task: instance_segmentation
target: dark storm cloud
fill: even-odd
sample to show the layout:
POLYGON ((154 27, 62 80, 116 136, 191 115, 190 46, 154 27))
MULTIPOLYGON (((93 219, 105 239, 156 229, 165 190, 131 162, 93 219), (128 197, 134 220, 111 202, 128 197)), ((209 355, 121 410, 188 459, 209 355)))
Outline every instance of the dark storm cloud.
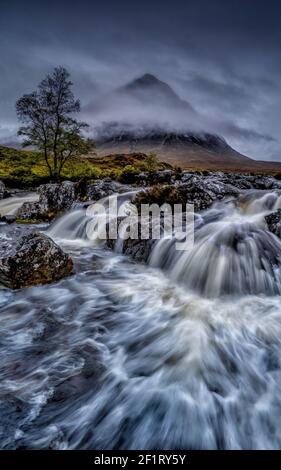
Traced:
POLYGON ((281 7, 276 1, 243 0, 229 1, 216 0, 168 1, 82 1, 74 3, 63 1, 42 2, 2 0, 0 12, 0 139, 10 141, 14 135, 17 123, 13 104, 21 94, 32 90, 43 75, 57 65, 62 64, 68 68, 75 84, 75 90, 85 105, 101 94, 121 85, 145 72, 151 72, 170 84, 180 96, 190 102, 206 120, 215 121, 218 128, 231 143, 243 153, 262 159, 281 159, 280 144, 280 122, 281 100, 279 80, 281 69, 280 47, 281 43, 280 17, 281 7))

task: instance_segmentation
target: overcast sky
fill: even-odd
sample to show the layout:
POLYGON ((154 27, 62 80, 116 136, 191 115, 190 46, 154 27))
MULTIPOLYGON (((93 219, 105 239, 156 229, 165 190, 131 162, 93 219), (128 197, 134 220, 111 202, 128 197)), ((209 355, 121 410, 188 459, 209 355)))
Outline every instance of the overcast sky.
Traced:
POLYGON ((0 0, 0 142, 11 142, 16 131, 15 101, 24 93, 32 91, 45 74, 58 65, 64 65, 71 73, 76 92, 85 106, 99 95, 119 86, 148 71, 170 84, 181 97, 187 100, 203 115, 212 120, 225 121, 224 132, 226 139, 239 151, 255 158, 281 160, 281 86, 280 82, 281 70, 281 3, 271 0, 215 0, 109 1, 81 0, 77 2, 51 0, 47 2, 0 0))

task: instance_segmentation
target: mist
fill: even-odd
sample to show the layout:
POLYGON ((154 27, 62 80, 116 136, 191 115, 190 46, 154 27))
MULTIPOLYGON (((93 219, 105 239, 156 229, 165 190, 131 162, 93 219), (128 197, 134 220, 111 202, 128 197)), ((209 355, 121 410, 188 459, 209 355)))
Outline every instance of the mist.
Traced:
POLYGON ((257 131, 241 127, 233 121, 219 115, 211 118, 209 114, 196 109, 189 103, 181 99, 170 86, 154 77, 152 84, 147 84, 143 87, 137 83, 144 79, 137 77, 136 79, 122 87, 96 97, 93 101, 83 108, 83 116, 90 125, 90 135, 97 139, 109 138, 127 133, 136 138, 148 137, 154 133, 200 134, 214 134, 223 137, 230 143, 234 142, 234 146, 243 150, 250 139, 262 144, 276 143, 275 138, 269 135, 261 134, 257 131))
POLYGON ((231 5, 219 0, 209 2, 205 0, 184 2, 177 0, 173 2, 143 2, 139 5, 125 1, 104 3, 82 0, 77 8, 62 1, 58 5, 51 0, 47 6, 29 0, 23 5, 20 1, 12 0, 1 5, 0 31, 1 75, 0 102, 0 143, 16 142, 17 119, 15 112, 15 102, 23 94, 33 91, 41 79, 56 66, 64 65, 71 74, 76 95, 81 98, 82 109, 81 118, 89 121, 94 134, 103 122, 116 121, 121 125, 129 121, 131 126, 142 128, 152 125, 171 130, 215 133, 222 135, 237 151, 255 158, 265 160, 281 160, 280 145, 280 121, 281 97, 279 80, 281 69, 279 48, 281 37, 279 24, 280 6, 272 1, 238 1, 231 5), (125 97, 122 101, 112 97, 112 92, 145 73, 151 73, 171 86, 177 95, 192 106, 195 114, 166 107, 160 103, 140 105, 125 97), (101 110, 99 101, 110 95, 113 102, 101 110))

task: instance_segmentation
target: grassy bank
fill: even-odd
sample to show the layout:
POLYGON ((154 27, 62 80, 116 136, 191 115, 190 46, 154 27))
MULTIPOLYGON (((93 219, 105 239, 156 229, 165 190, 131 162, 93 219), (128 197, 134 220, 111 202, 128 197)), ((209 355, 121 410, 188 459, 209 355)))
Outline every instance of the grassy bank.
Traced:
MULTIPOLYGON (((66 163, 61 176, 62 180, 68 180, 77 181, 83 178, 91 180, 108 177, 124 182, 133 182, 134 176, 145 171, 154 171, 172 167, 168 164, 158 161, 156 157, 152 155, 139 154, 119 155, 111 155, 103 157, 90 156, 70 158, 66 163)), ((39 153, 34 151, 21 150, 0 146, 0 179, 9 187, 27 188, 37 186, 44 183, 49 182, 48 170, 43 156, 39 153)))

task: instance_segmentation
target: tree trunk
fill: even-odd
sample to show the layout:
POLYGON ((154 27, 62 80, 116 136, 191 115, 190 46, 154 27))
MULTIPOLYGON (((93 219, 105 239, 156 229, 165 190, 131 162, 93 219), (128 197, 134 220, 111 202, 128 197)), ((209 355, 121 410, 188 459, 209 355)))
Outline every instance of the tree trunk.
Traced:
POLYGON ((46 148, 45 148, 44 153, 44 157, 49 171, 50 177, 51 182, 53 178, 53 171, 48 158, 48 154, 46 148))
POLYGON ((59 183, 61 181, 60 174, 57 170, 55 171, 53 171, 52 174, 52 181, 55 183, 59 183))

